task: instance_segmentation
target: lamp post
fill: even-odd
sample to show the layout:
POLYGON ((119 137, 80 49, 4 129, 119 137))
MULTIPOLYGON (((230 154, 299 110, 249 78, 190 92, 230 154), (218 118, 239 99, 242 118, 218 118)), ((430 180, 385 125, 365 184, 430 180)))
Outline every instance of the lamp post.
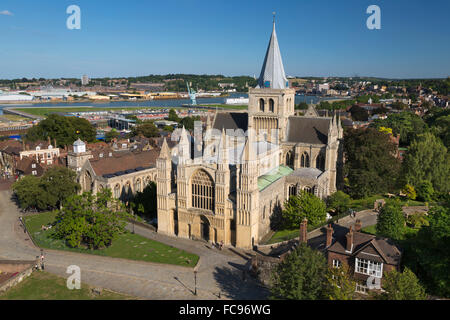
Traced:
POLYGON ((194 280, 195 284, 194 295, 198 296, 197 295, 197 270, 194 270, 194 280))

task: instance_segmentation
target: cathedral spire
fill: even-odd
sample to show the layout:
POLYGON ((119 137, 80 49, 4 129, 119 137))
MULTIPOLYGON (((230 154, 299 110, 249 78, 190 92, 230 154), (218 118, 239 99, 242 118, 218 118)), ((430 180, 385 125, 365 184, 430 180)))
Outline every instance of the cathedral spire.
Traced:
POLYGON ((257 88, 285 89, 289 87, 287 78, 286 77, 279 47, 278 42, 275 26, 275 13, 274 15, 273 26, 273 30, 264 61, 260 76, 258 82, 257 88))
POLYGON ((160 158, 164 159, 168 159, 169 155, 170 155, 169 148, 167 143, 166 138, 164 138, 160 153, 160 158))

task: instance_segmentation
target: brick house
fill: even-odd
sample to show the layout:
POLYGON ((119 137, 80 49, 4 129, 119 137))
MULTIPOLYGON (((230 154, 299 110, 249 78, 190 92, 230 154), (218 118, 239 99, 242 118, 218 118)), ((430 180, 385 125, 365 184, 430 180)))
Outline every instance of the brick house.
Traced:
POLYGON ((344 264, 348 265, 350 269, 354 279, 357 283, 356 292, 361 293, 368 293, 367 279, 373 275, 372 281, 368 284, 377 285, 382 285, 384 273, 394 270, 400 270, 400 265, 402 253, 399 247, 389 239, 376 236, 360 232, 361 228, 361 223, 358 219, 353 227, 348 228, 337 225, 331 226, 331 224, 326 227, 326 234, 307 241, 307 222, 306 220, 301 223, 300 230, 300 242, 308 242, 309 245, 323 252, 326 256, 329 267, 338 267, 344 264))

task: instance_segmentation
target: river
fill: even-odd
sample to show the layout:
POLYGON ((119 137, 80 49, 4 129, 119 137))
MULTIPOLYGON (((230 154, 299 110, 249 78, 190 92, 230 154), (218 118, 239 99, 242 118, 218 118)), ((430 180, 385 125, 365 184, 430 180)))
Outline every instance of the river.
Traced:
MULTIPOLYGON (((102 107, 106 108, 121 107, 180 107, 184 104, 190 104, 190 99, 171 99, 169 100, 125 101, 113 101, 105 103, 103 102, 88 102, 70 103, 66 102, 56 103, 21 104, 0 104, 0 114, 3 114, 3 108, 10 107, 18 107, 22 108, 31 107, 43 107, 47 108, 52 107, 91 107, 102 107)), ((243 97, 248 98, 248 94, 242 93, 232 93, 229 97, 206 98, 197 98, 198 104, 224 104, 226 98, 236 98, 243 97)), ((320 97, 314 96, 295 96, 295 104, 298 104, 302 102, 313 103, 317 103, 320 99, 320 97)))

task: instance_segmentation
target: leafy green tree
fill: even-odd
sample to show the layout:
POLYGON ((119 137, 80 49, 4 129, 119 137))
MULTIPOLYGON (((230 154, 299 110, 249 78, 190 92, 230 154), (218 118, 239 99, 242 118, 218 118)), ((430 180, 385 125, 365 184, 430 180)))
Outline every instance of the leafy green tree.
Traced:
POLYGON ((399 178, 401 173, 401 164, 400 160, 396 158, 396 145, 390 140, 389 135, 372 128, 367 129, 351 129, 346 131, 344 139, 344 151, 346 159, 344 169, 350 185, 350 195, 354 198, 361 198, 377 194, 388 192, 393 192, 403 184, 399 178))
POLYGON ((297 105, 295 107, 296 110, 304 110, 308 109, 308 104, 306 102, 302 102, 297 105))
POLYGON ((174 109, 170 109, 169 112, 168 120, 171 121, 180 122, 181 119, 180 119, 178 115, 174 109))
POLYGON ((157 196, 156 183, 152 182, 145 188, 144 188, 143 192, 137 192, 133 200, 134 205, 135 205, 134 209, 134 213, 137 214, 144 215, 150 218, 156 218, 157 214, 157 196))
POLYGON ((48 194, 51 200, 48 204, 53 207, 61 205, 64 200, 70 196, 75 194, 79 191, 81 187, 76 181, 76 173, 72 170, 68 168, 64 167, 54 167, 46 171, 44 175, 41 177, 40 182, 44 189, 48 194))
POLYGON ((439 193, 446 193, 450 192, 450 181, 448 178, 450 175, 450 158, 447 150, 439 138, 430 133, 424 133, 423 135, 419 135, 411 144, 409 148, 404 161, 405 177, 408 183, 417 188, 426 180, 430 181, 432 184, 434 189, 439 193))
POLYGON ((422 119, 422 118, 415 114, 410 112, 403 112, 399 113, 390 114, 386 119, 377 119, 370 125, 377 128, 384 127, 392 128, 394 135, 400 135, 400 145, 409 145, 412 141, 417 135, 422 134, 427 130, 427 125, 422 119))
POLYGON ((16 195, 19 202, 21 208, 26 209, 35 208, 40 210, 44 210, 48 208, 50 200, 47 192, 42 186, 40 182, 40 178, 30 175, 24 177, 17 181, 13 184, 12 188, 16 195))
POLYGON ((64 239, 68 246, 77 248, 84 247, 91 249, 102 249, 111 245, 114 239, 124 232, 126 224, 126 220, 129 216, 123 204, 118 200, 113 198, 110 189, 105 189, 95 195, 88 193, 81 195, 74 195, 67 198, 62 209, 58 213, 54 236, 59 239, 64 239))
POLYGON ((198 116, 195 116, 191 117, 186 117, 180 120, 180 126, 183 127, 183 125, 186 129, 187 130, 191 131, 194 130, 195 121, 200 121, 200 117, 198 116))
POLYGON ((416 192, 413 186, 409 184, 406 184, 402 191, 406 196, 407 198, 411 200, 415 200, 417 196, 416 192))
POLYGON ((405 268, 403 272, 399 272, 395 270, 393 270, 384 274, 383 285, 384 292, 377 296, 378 299, 387 300, 425 300, 427 296, 424 289, 419 282, 418 278, 416 276, 409 268, 405 268))
POLYGON ((427 180, 423 181, 419 184, 417 189, 418 191, 418 198, 423 201, 428 202, 430 202, 433 198, 435 192, 433 186, 431 182, 427 180))
POLYGON ((30 141, 44 140, 45 142, 49 137, 52 141, 56 140, 59 147, 63 147, 74 144, 72 143, 79 138, 84 141, 93 142, 96 140, 96 130, 86 119, 74 117, 67 117, 56 114, 51 114, 37 125, 29 129, 26 135, 26 139, 30 141))
POLYGON ((351 116, 354 121, 367 121, 369 116, 369 114, 367 110, 357 105, 354 105, 349 111, 351 112, 351 116))
POLYGON ((351 204, 351 200, 350 196, 345 193, 341 191, 337 191, 330 196, 327 201, 328 207, 335 210, 336 214, 340 216, 349 210, 351 204))
POLYGON ((376 231, 378 235, 394 239, 401 239, 404 233, 405 225, 405 219, 400 202, 395 200, 389 200, 382 208, 379 213, 377 219, 376 231))
POLYGON ((446 298, 450 298, 450 273, 447 271, 450 270, 450 252, 448 249, 450 246, 450 206, 448 202, 441 206, 433 206, 430 210, 428 214, 429 225, 423 225, 415 237, 404 243, 404 264, 416 273, 421 282, 426 286, 428 293, 446 298))
POLYGON ((356 283, 353 279, 349 268, 347 264, 342 264, 342 267, 332 268, 328 269, 327 279, 326 292, 327 297, 331 300, 353 300, 355 293, 356 283))
POLYGON ((114 129, 110 131, 105 134, 105 142, 109 143, 114 139, 118 138, 120 135, 118 131, 114 129))
POLYGON ((326 283, 327 264, 324 256, 318 251, 313 249, 302 243, 277 266, 273 272, 272 277, 272 286, 271 288, 272 298, 278 299, 301 300, 311 300, 322 299, 324 296, 324 287, 326 283))
POLYGON ((133 136, 142 135, 147 138, 156 137, 160 136, 158 128, 156 127, 152 121, 146 121, 132 129, 132 134, 133 136))
POLYGON ((326 221, 326 206, 324 202, 319 198, 314 195, 304 191, 303 191, 297 196, 291 196, 285 203, 285 207, 282 213, 283 228, 292 229, 299 228, 301 222, 306 217, 311 226, 316 226, 326 221))

